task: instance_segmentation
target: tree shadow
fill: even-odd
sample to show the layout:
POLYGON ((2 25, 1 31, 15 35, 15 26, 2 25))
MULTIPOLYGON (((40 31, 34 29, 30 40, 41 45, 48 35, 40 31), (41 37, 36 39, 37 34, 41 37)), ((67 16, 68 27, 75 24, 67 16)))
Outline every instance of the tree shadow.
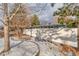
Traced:
POLYGON ((11 46, 11 48, 13 48, 19 45, 25 41, 22 41, 18 43, 11 46))
MULTIPOLYGON (((40 31, 42 32, 38 31, 37 32, 35 39, 37 41, 43 41, 47 40, 51 41, 52 39, 56 40, 59 39, 63 40, 68 41, 76 42, 76 35, 73 30, 70 29, 72 28, 64 28, 66 29, 60 28, 61 29, 57 28, 53 29, 55 28, 51 29, 45 30, 40 31), (71 35, 67 37, 68 36, 59 36, 62 34, 58 32, 62 30, 62 29, 66 32, 70 33, 67 31, 71 31, 71 35), (54 37, 55 34, 57 37, 54 37), (43 35, 44 33, 45 35, 43 35), (50 33, 47 33, 48 32, 50 33), (48 35, 46 35, 46 34, 47 34, 48 35)), ((63 34, 64 34, 64 33, 63 32, 63 34)))
MULTIPOLYGON (((53 39, 56 39, 54 40, 59 39, 67 41, 71 41, 76 42, 76 40, 75 40, 77 36, 76 35, 73 30, 70 29, 72 28, 68 28, 63 30, 65 31, 68 32, 66 31, 71 31, 71 33, 70 37, 64 36, 59 36, 53 39)), ((57 35, 56 33, 55 35, 57 35)), ((60 33, 59 32, 59 34, 60 34, 60 33)))

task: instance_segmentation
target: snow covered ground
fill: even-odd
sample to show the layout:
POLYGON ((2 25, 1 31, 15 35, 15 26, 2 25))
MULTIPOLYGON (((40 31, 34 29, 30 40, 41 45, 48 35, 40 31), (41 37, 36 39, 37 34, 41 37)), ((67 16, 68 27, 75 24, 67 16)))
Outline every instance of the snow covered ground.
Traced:
POLYGON ((3 40, 4 39, 0 38, 0 48, 3 47, 3 40))
POLYGON ((34 36, 32 37, 37 37, 37 36, 42 39, 50 40, 56 42, 66 44, 72 46, 77 47, 77 28, 54 28, 46 29, 48 28, 44 28, 40 29, 32 29, 32 35, 31 33, 31 29, 27 29, 23 32, 26 34, 34 36))
MULTIPOLYGON (((72 29, 64 28, 63 30, 62 28, 56 29, 53 28, 49 29, 45 28, 47 29, 32 29, 32 34, 31 34, 31 30, 30 29, 26 29, 24 33, 30 35, 32 35, 34 38, 32 38, 36 40, 28 41, 20 41, 14 40, 11 38, 10 37, 11 50, 9 52, 1 54, 2 55, 17 56, 30 56, 34 55, 45 56, 59 56, 63 55, 60 51, 59 49, 60 45, 59 43, 62 43, 65 44, 72 46, 77 47, 77 36, 76 38, 77 34, 77 29, 76 28, 72 29), (54 42, 52 43, 46 42, 41 40, 48 40, 54 42), (58 42, 58 43, 55 43, 55 42, 58 42)), ((0 47, 4 46, 3 45, 3 38, 1 38, 0 41, 0 47)), ((68 56, 70 55, 71 56, 74 54, 70 52, 69 52, 64 55, 69 55, 68 56)))
MULTIPOLYGON (((0 56, 36 56, 34 55, 39 56, 64 56, 64 55, 59 49, 59 46, 61 48, 60 44, 56 43, 52 43, 46 42, 42 41, 44 42, 38 41, 22 41, 10 40, 11 44, 11 48, 10 51, 0 54, 0 56)), ((65 53, 65 57, 66 56, 71 56, 74 54, 69 52, 67 53, 65 53)))
POLYGON ((32 41, 18 41, 13 40, 9 41, 11 42, 11 47, 10 51, 0 54, 0 56, 35 56, 33 55, 42 56, 62 56, 63 55, 59 50, 57 46, 51 43, 47 42, 36 41, 36 43, 32 43, 35 41, 30 42, 32 41))

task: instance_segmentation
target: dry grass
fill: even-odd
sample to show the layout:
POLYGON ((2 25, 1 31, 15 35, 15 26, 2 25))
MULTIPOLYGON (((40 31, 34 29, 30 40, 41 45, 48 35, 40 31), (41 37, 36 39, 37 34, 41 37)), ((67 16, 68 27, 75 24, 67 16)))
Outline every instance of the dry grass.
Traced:
POLYGON ((77 48, 66 45, 61 44, 61 49, 60 50, 64 55, 64 52, 71 52, 77 56, 79 56, 79 49, 77 48))

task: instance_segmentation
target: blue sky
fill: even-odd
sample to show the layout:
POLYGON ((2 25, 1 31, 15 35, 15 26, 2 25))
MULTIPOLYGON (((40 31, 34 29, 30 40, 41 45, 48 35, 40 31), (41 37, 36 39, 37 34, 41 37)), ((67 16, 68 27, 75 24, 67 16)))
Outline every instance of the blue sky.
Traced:
POLYGON ((40 12, 36 13, 38 15, 41 22, 43 25, 46 21, 48 23, 52 22, 53 18, 54 20, 53 14, 57 9, 62 7, 64 5, 62 3, 58 3, 53 5, 55 6, 53 7, 51 7, 51 4, 39 4, 43 7, 38 7, 37 4, 29 4, 30 7, 35 14, 34 10, 35 11, 36 11, 42 8, 44 9, 40 12), (47 6, 44 6, 45 5, 47 6))
MULTIPOLYGON (((40 7, 45 9, 43 10, 39 13, 36 14, 40 14, 38 15, 40 18, 41 21, 42 19, 45 20, 49 20, 54 16, 52 16, 54 12, 55 11, 59 8, 63 6, 63 4, 59 3, 58 4, 54 4, 54 7, 51 7, 51 4, 47 4, 47 6, 43 7, 45 4, 42 4, 42 7, 40 7)), ((29 4, 31 7, 32 8, 36 6, 36 4, 29 4)), ((38 7, 33 10, 37 9, 41 9, 38 7)))

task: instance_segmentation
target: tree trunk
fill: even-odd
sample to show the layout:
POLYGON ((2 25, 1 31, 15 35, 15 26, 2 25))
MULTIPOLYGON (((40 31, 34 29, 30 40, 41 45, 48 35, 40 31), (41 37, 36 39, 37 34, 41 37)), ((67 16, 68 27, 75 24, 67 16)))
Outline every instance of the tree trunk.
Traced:
POLYGON ((77 45, 79 49, 79 28, 77 28, 77 45))
POLYGON ((8 51, 10 49, 10 45, 9 36, 9 24, 8 20, 9 22, 8 15, 8 4, 6 3, 3 4, 4 10, 4 24, 5 22, 4 27, 4 51, 8 51))

